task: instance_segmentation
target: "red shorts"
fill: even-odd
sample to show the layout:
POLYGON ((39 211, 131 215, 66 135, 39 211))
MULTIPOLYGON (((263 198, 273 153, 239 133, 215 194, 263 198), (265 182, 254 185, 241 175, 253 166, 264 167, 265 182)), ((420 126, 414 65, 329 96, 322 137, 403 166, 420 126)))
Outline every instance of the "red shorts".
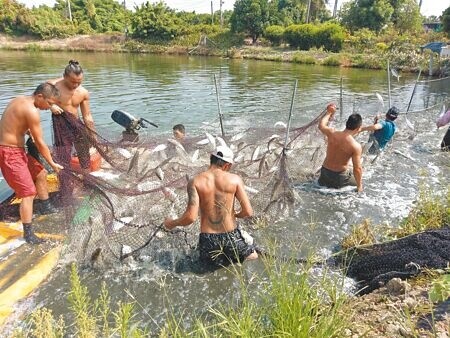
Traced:
POLYGON ((29 170, 32 177, 33 181, 35 181, 40 172, 45 169, 43 165, 31 155, 27 154, 28 166, 28 170, 29 170))
POLYGON ((5 146, 0 145, 0 166, 2 174, 9 186, 14 190, 17 197, 22 198, 36 195, 36 190, 32 176, 28 167, 28 160, 24 148, 5 146))

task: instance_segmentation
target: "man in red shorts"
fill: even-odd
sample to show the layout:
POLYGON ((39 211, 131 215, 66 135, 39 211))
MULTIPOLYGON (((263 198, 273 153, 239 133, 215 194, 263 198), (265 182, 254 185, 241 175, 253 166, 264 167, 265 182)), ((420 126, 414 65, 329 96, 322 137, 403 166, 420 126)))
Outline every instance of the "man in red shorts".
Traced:
POLYGON ((8 105, 3 113, 0 123, 0 167, 4 178, 8 184, 15 192, 16 196, 22 199, 20 206, 20 217, 23 225, 24 235, 26 242, 34 244, 38 244, 42 242, 34 233, 32 227, 33 201, 36 194, 36 188, 28 166, 27 156, 24 149, 25 135, 29 129, 39 151, 51 167, 57 172, 64 168, 53 161, 49 150, 43 140, 39 109, 49 109, 52 104, 57 100, 59 93, 55 86, 48 83, 45 83, 38 86, 32 96, 23 96, 13 99, 8 105))

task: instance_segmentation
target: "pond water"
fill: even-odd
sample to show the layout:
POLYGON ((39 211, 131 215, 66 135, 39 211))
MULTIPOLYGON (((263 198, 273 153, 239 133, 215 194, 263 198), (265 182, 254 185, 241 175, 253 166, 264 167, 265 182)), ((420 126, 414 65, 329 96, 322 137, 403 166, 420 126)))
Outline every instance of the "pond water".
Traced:
MULTIPOLYGON (((170 135, 173 124, 183 123, 190 135, 200 135, 205 122, 217 122, 218 110, 213 75, 217 78, 226 133, 232 134, 251 126, 269 126, 280 120, 286 121, 291 103, 294 81, 298 79, 298 89, 294 98, 293 127, 307 123, 321 111, 312 112, 301 108, 319 104, 324 108, 329 101, 338 101, 342 90, 343 103, 340 112, 343 121, 352 112, 359 112, 368 124, 380 108, 375 92, 381 93, 387 106, 388 98, 387 76, 385 71, 377 71, 246 60, 176 56, 90 53, 43 53, 0 51, 0 111, 17 95, 29 95, 40 82, 60 76, 69 59, 78 59, 85 71, 84 85, 90 92, 90 104, 97 130, 118 136, 123 129, 110 118, 112 110, 119 109, 159 124, 159 128, 150 128, 144 132, 170 135)), ((449 154, 440 152, 439 145, 446 129, 436 130, 434 123, 444 101, 449 101, 450 83, 448 79, 444 81, 420 82, 412 99, 409 117, 418 127, 415 138, 399 137, 389 150, 372 165, 364 166, 364 193, 329 194, 317 190, 314 183, 299 184, 296 188, 301 198, 294 216, 255 233, 256 237, 269 237, 280 243, 282 252, 331 251, 351 228, 365 219, 372 219, 372 224, 387 223, 395 226, 408 212, 417 196, 421 182, 425 182, 436 192, 444 191, 450 185, 449 154), (437 108, 422 111, 431 105, 437 108)), ((139 318, 155 329, 164 323, 168 311, 174 309, 183 313, 187 321, 204 312, 208 306, 233 298, 240 285, 234 273, 223 269, 208 274, 176 273, 167 267, 144 261, 102 272, 90 270, 82 271, 80 275, 94 296, 98 293, 100 282, 105 281, 114 300, 138 300, 139 318)), ((69 288, 68 268, 62 266, 40 290, 35 298, 36 303, 45 304, 57 314, 68 312, 66 299, 69 288)), ((392 78, 391 102, 405 112, 410 100, 416 78, 415 74, 401 74, 399 80, 392 78)), ((46 142, 51 143, 50 113, 44 111, 41 116, 46 142)), ((262 271, 261 262, 246 262, 243 267, 247 276, 262 271)), ((2 179, 0 183, 0 195, 5 196, 10 192, 2 179)), ((406 135, 404 114, 398 120, 400 130, 406 135)), ((365 141, 366 134, 358 139, 365 141)))

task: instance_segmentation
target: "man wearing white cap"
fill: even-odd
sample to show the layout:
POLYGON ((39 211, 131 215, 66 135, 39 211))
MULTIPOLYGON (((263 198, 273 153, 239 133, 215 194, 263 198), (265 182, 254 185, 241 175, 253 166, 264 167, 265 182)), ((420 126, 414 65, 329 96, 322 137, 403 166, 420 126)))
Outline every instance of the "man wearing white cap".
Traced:
POLYGON ((249 199, 244 189, 244 183, 238 175, 229 173, 234 157, 233 152, 227 146, 218 146, 210 157, 210 167, 190 180, 187 187, 188 197, 188 203, 184 213, 178 220, 166 219, 163 224, 169 231, 177 226, 186 226, 194 222, 197 218, 200 210, 200 222, 201 226, 199 240, 200 258, 206 262, 218 265, 226 265, 236 262, 241 262, 246 259, 256 259, 258 255, 248 235, 243 236, 242 232, 236 225, 236 218, 243 218, 252 216, 253 212, 249 199), (240 212, 234 212, 234 199, 239 201, 241 208, 240 212))

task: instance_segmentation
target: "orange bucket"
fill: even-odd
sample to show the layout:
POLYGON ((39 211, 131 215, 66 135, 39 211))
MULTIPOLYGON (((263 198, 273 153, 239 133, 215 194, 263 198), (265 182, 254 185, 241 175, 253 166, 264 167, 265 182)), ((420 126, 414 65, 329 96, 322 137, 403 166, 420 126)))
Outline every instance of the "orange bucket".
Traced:
MULTIPOLYGON (((101 156, 98 152, 94 152, 94 153, 90 155, 90 172, 99 170, 100 169, 102 157, 101 156)), ((79 160, 77 156, 72 156, 71 161, 71 165, 72 169, 81 170, 79 160)))

